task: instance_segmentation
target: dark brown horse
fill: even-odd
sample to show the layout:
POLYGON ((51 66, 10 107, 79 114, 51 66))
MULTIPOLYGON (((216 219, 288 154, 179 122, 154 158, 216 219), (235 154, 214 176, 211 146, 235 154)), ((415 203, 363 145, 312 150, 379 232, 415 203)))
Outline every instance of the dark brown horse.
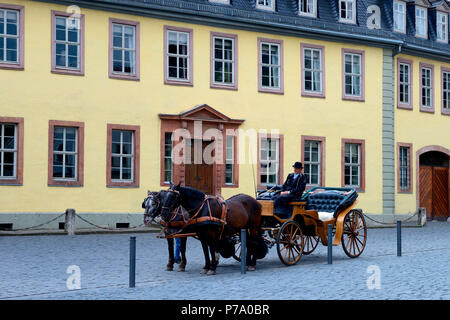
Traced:
MULTIPOLYGON (((145 210, 144 219, 144 223, 149 226, 157 217, 161 215, 161 205, 160 196, 159 192, 149 192, 147 197, 142 204, 142 206, 145 210)), ((168 263, 166 266, 166 271, 173 271, 173 267, 175 262, 174 253, 174 238, 167 238, 169 257, 168 263)), ((187 237, 181 237, 180 240, 181 240, 180 247, 181 261, 179 265, 179 271, 184 271, 187 263, 186 254, 186 249, 187 237)), ((180 230, 169 229, 168 230, 169 233, 174 233, 180 230)), ((177 217, 178 220, 181 220, 180 217, 177 217)))
MULTIPOLYGON (((202 244, 205 260, 205 265, 201 273, 212 274, 216 274, 216 269, 218 262, 215 254, 218 250, 218 241, 221 239, 227 239, 234 235, 239 234, 241 229, 248 229, 250 234, 250 238, 257 239, 261 232, 260 228, 261 218, 261 205, 253 197, 243 194, 239 194, 232 197, 223 202, 218 197, 207 196, 202 192, 190 187, 184 187, 179 184, 175 186, 171 183, 171 188, 160 192, 161 203, 162 207, 161 212, 161 216, 164 221, 171 221, 176 208, 181 206, 187 210, 190 223, 189 228, 197 234, 202 244), (219 221, 225 220, 225 224, 219 221)), ((246 264, 253 267, 256 263, 256 259, 252 259, 251 250, 247 250, 246 264)))

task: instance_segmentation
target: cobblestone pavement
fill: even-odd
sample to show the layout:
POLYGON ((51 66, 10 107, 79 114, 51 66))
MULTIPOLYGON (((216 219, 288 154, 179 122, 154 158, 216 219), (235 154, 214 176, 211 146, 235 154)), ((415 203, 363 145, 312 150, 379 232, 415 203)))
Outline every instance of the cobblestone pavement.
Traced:
POLYGON ((217 276, 206 276, 199 273, 203 265, 203 257, 199 240, 189 239, 187 245, 188 264, 186 272, 168 272, 164 270, 167 259, 166 240, 157 239, 155 233, 137 234, 136 288, 128 289, 129 241, 130 234, 105 234, 97 235, 0 237, 0 251, 2 255, 0 262, 0 299, 206 299, 232 300, 335 299, 450 299, 450 274, 446 271, 450 263, 450 222, 430 222, 423 228, 406 228, 402 229, 403 257, 396 257, 396 229, 369 229, 366 250, 358 259, 349 259, 340 247, 333 247, 333 265, 327 265, 327 248, 321 245, 309 256, 304 256, 296 266, 285 267, 278 258, 276 248, 272 248, 266 258, 259 260, 255 272, 240 273, 240 264, 232 259, 221 259, 217 276), (65 272, 70 265, 79 265, 81 272, 81 290, 67 290, 66 282, 70 274, 65 272), (369 267, 374 265, 380 268, 380 289, 368 289, 367 282, 373 273, 369 267))

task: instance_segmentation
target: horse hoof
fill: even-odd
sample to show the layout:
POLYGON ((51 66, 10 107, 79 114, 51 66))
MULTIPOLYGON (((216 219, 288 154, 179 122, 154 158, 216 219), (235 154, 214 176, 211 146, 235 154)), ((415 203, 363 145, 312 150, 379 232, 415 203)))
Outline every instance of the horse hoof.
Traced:
POLYGON ((207 274, 208 270, 209 269, 202 269, 200 273, 201 274, 207 274))
POLYGON ((252 266, 248 266, 247 269, 247 271, 255 271, 256 269, 256 268, 252 266))
POLYGON ((166 267, 166 269, 164 270, 169 271, 173 271, 173 267, 166 267))
POLYGON ((207 275, 216 275, 216 271, 214 270, 209 270, 207 273, 207 275))
POLYGON ((181 267, 177 270, 180 272, 185 272, 185 268, 181 268, 181 267))

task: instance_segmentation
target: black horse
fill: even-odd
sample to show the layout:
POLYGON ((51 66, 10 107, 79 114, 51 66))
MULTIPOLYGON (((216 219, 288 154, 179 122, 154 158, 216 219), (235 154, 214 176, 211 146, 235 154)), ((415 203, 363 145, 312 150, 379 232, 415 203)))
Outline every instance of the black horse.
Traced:
MULTIPOLYGON (((159 192, 150 192, 149 190, 147 198, 144 199, 142 206, 145 210, 144 219, 144 223, 149 226, 156 218, 160 216, 161 212, 161 205, 160 196, 159 192)), ((174 242, 173 238, 167 238, 169 257, 168 263, 166 267, 166 271, 173 271, 173 266, 175 262, 174 253, 174 242)), ((187 237, 181 237, 180 249, 181 257, 181 261, 179 265, 179 271, 184 271, 187 263, 186 254, 186 249, 187 237)), ((175 233, 180 230, 169 228, 167 233, 175 233)), ((182 217, 176 217, 177 221, 182 221, 182 217)))
MULTIPOLYGON (((205 260, 205 265, 201 273, 212 274, 216 274, 216 269, 218 262, 215 253, 219 251, 218 244, 221 239, 228 239, 234 235, 239 234, 241 229, 248 229, 250 233, 250 239, 257 239, 261 237, 261 231, 260 227, 261 217, 261 205, 253 198, 244 194, 238 194, 222 202, 216 197, 207 196, 202 192, 190 187, 174 186, 172 183, 169 190, 163 190, 160 192, 161 210, 161 218, 167 222, 173 219, 173 213, 177 207, 181 206, 186 209, 189 219, 198 219, 199 223, 195 223, 190 227, 194 228, 202 244, 205 260), (216 221, 225 218, 226 225, 216 221), (226 208, 225 216, 224 218, 224 208, 226 208)), ((254 269, 256 263, 256 259, 252 254, 252 250, 247 250, 246 260, 248 265, 254 269)))

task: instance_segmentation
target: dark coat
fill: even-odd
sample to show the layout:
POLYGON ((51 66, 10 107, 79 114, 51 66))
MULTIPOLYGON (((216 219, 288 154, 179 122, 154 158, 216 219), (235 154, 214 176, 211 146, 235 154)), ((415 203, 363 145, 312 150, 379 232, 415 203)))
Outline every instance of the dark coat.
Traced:
POLYGON ((289 174, 285 182, 282 187, 282 191, 290 191, 290 195, 292 195, 296 198, 300 198, 302 195, 306 187, 307 182, 306 181, 306 177, 307 176, 302 173, 300 173, 298 177, 294 180, 294 173, 290 173, 292 174, 289 174))

